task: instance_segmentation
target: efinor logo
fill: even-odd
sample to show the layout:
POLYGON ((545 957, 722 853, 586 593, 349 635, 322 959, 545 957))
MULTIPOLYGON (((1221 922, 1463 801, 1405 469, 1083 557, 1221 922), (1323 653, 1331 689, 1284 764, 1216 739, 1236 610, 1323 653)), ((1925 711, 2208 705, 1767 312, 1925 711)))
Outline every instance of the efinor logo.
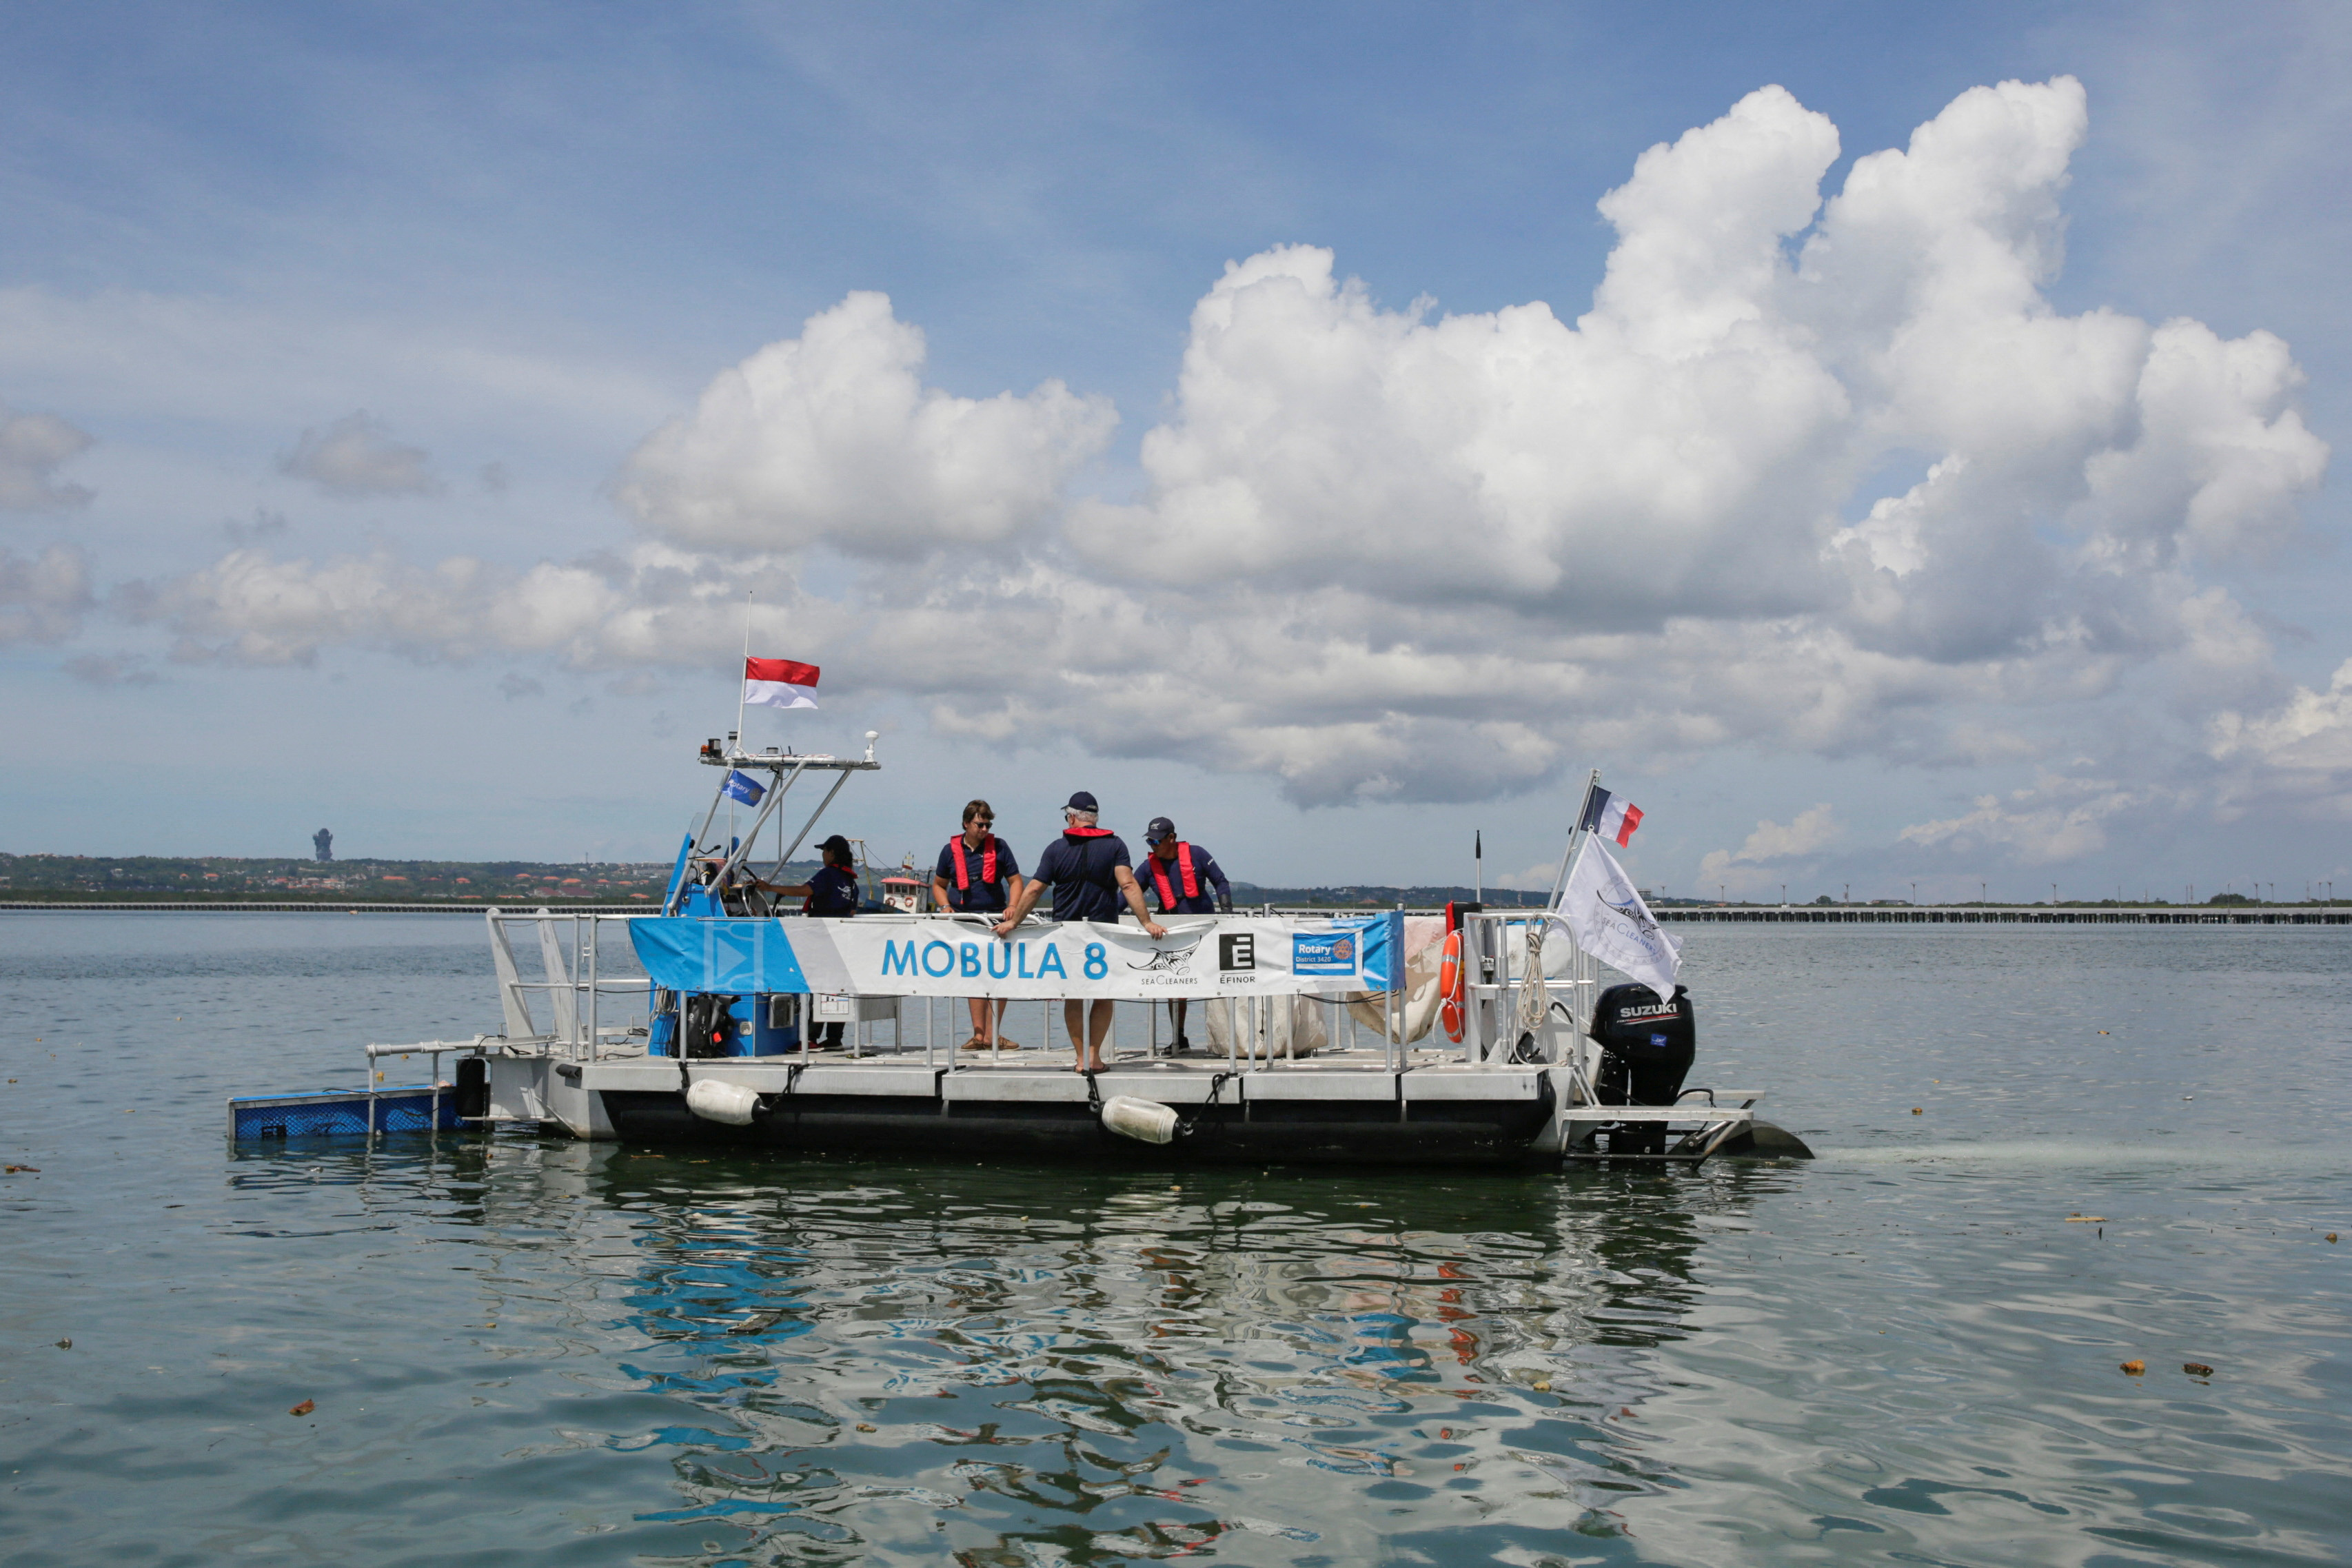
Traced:
POLYGON ((1255 970, 1255 933, 1244 932, 1219 935, 1219 967, 1222 972, 1255 970))
POLYGON ((1351 976, 1356 973, 1357 944, 1352 934, 1315 935, 1295 934, 1293 937, 1292 973, 1303 976, 1351 976))

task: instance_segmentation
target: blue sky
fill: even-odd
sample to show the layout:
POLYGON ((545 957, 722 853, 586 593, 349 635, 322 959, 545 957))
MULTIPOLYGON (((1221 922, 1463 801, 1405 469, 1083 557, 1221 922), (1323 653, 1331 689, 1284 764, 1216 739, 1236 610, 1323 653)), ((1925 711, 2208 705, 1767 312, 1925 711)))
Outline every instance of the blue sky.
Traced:
MULTIPOLYGON (((2352 355, 2340 303, 2350 28, 2333 7, 1186 7, 76 8, 20 16, 0 72, 0 528, 6 849, 297 853, 321 822, 353 853, 658 857, 705 787, 690 743, 729 722, 739 588, 761 589, 761 648, 834 671, 822 714, 755 716, 754 737, 839 747, 877 727, 891 768, 842 814, 883 855, 933 845, 967 794, 995 798, 1017 844, 1042 840, 1062 794, 1092 787, 1119 826, 1164 811, 1255 882, 1454 879, 1483 827, 1491 873, 1530 873, 1556 851, 1582 769, 1596 765, 1649 811, 1634 869, 1672 892, 1743 882, 1748 892, 2092 894, 2347 875, 2352 712, 2329 682, 2351 654, 2337 485, 2319 476, 2345 425, 2352 355), (1765 174, 1685 201, 1717 149, 1790 185, 1836 198, 1861 160, 2001 82, 2079 84, 2079 131, 2062 88, 2006 105, 2060 152, 2033 245, 2063 245, 2016 319, 2191 321, 2221 344, 2273 333, 2286 360, 2199 372, 2305 440, 2200 491, 2158 452, 2252 439, 2155 421, 2147 400, 2083 413, 2082 449, 1910 414, 2000 323, 1952 329, 1904 391, 1871 380, 1908 335, 1793 310, 1773 342, 1843 389, 1843 412, 1766 409, 1723 497, 1685 516, 1677 468, 1600 477, 1576 441, 1606 377, 1532 413, 1586 339, 1525 339, 1567 356, 1523 384, 1458 340, 1538 301, 1564 326, 1587 315, 1627 232, 1595 205, 1622 188, 1688 267, 1716 267, 1708 214, 1765 174), (950 463, 898 425, 825 426, 826 444, 715 408, 706 393, 745 365, 813 408, 898 350, 920 331, 909 388, 971 424, 950 463), (1329 298, 1297 254, 1228 288, 1261 337, 1202 335, 1226 267, 1287 246, 1329 251, 1329 298), (2101 452, 2141 465, 2129 522, 2085 520, 2101 452), (1856 530, 1886 501, 1927 518, 1925 568, 1856 530), (804 324, 878 292, 820 386, 804 324), (2044 549, 2074 589, 2021 611, 2021 548, 2044 549), (1633 184, 1644 152, 1721 122, 1718 137, 1633 184), (1303 476, 1363 477, 1380 484, 1326 517, 1303 476), (1486 549, 1487 507, 1516 508, 1524 550, 1486 549), (1489 423, 1415 446, 1457 410, 1451 375, 1489 423), (1825 589, 1819 564, 1843 549, 1862 575, 1825 589)), ((1781 235, 1790 286, 1864 294, 1957 240, 1938 230, 1824 285, 1864 233, 1817 214, 1781 235)), ((1673 333, 1703 284, 1619 302, 1639 330, 1673 333)), ((1713 441, 1740 416, 1718 406, 1679 439, 1713 441)))

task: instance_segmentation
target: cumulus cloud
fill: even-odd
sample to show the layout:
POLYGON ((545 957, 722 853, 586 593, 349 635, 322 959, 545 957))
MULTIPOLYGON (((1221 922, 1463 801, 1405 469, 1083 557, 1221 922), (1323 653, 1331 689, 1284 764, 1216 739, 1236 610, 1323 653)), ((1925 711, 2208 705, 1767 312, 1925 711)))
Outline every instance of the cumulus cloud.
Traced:
POLYGON ((1762 820, 1737 851, 1710 850, 1702 859, 1698 874, 1701 884, 1719 883, 1745 892, 1771 881, 1776 873, 1786 874, 1793 862, 1799 862, 1831 844, 1840 834, 1832 806, 1825 801, 1800 813, 1786 825, 1762 820))
POLYGON ((1811 327, 1780 298, 1791 285, 1783 243, 1812 221, 1819 180, 1839 152, 1835 129, 1776 87, 1750 95, 1722 120, 1642 155, 1631 182, 1601 203, 1621 238, 1590 312, 1570 326, 1541 303, 1433 319, 1427 304, 1388 312, 1358 283, 1338 281, 1330 250, 1288 246, 1232 266, 1194 311, 1174 419, 1146 435, 1141 455, 1151 492, 1138 505, 1081 508, 1072 520, 1073 541, 1102 570, 1149 559, 1156 571, 1202 585, 1244 576, 1300 588, 1337 582, 1402 602, 1495 601, 1590 622, 1655 625, 1666 614, 1762 615, 1820 608, 1838 593, 1819 551, 1820 527, 1843 491, 1837 450, 1852 413, 1846 392, 1813 346, 1811 327))
POLYGON ((2234 770, 2223 795, 2224 812, 2233 815, 2251 799, 2272 793, 2318 805, 2328 816, 2352 817, 2352 659, 2338 666, 2325 692, 2296 685, 2285 702, 2270 712, 2249 715, 2228 709, 2214 716, 2208 733, 2210 756, 2234 770))
POLYGON ((382 423, 362 409, 322 428, 305 429, 293 448, 280 455, 278 468, 285 475, 310 481, 330 495, 345 497, 438 495, 444 485, 431 468, 427 453, 422 448, 398 444, 382 423))
POLYGON ((68 544, 53 544, 36 556, 21 556, 0 548, 0 647, 19 643, 54 643, 68 641, 80 632, 83 617, 93 606, 89 560, 80 549, 68 544))
MULTIPOLYGON (((748 581, 840 690, 893 690, 931 704, 939 728, 992 740, 1073 737, 1106 755, 1168 757, 1271 777, 1302 804, 1485 799, 1544 786, 1573 759, 1670 764, 1727 748, 1924 766, 2042 763, 2099 712, 2119 730, 2231 722, 2174 755, 2168 781, 2142 793, 2060 776, 1905 835, 1916 848, 1973 846, 2032 861, 2086 852, 2122 811, 2158 809, 2222 760, 2258 792, 2297 766, 2340 789, 2352 767, 2318 740, 2337 696, 2290 696, 2260 625, 2210 574, 2221 560, 2259 561, 2292 537, 2328 457, 2294 407, 2301 372, 2277 338, 2056 306, 2068 165, 2089 124, 2078 82, 1972 89, 1897 148, 1865 154, 1825 203, 1837 131, 1778 87, 1647 152, 1599 205, 1618 240, 1589 310, 1568 320, 1539 300, 1483 314, 1387 308, 1325 248, 1286 245, 1231 264, 1197 304, 1167 417, 1143 437, 1130 499, 1071 498, 1073 478, 1111 433, 1112 411, 1060 385, 968 399, 924 384, 924 338, 877 294, 857 294, 715 379, 694 409, 645 438, 614 484, 647 542, 622 555, 516 571, 460 559, 427 570, 383 556, 310 563, 244 550, 155 594, 188 656, 282 663, 345 642, 440 659, 527 652, 614 672, 727 658, 734 622, 708 608, 748 581)), ((1723 880, 1812 852, 1833 822, 1821 807, 1709 861, 1723 880)))
POLYGON ((793 637, 818 643, 852 627, 857 612, 838 601, 800 594, 790 569, 774 562, 711 559, 648 542, 623 553, 517 570, 477 558, 453 557, 424 569, 385 551, 311 560, 247 548, 183 578, 136 587, 117 596, 117 608, 128 620, 163 626, 174 634, 173 657, 179 662, 260 667, 310 664, 328 647, 356 645, 427 663, 463 664, 498 655, 534 655, 583 670, 706 665, 740 634, 740 606, 746 587, 761 590, 760 625, 792 626, 793 637))
POLYGON ((921 330, 897 319, 886 295, 860 291, 806 321, 801 338, 772 344, 715 379, 691 413, 651 434, 631 456, 614 488, 622 505, 650 529, 688 545, 778 551, 824 543, 855 556, 906 557, 945 546, 990 544, 1006 539, 1051 515, 1072 469, 1102 448, 1117 422, 1108 400, 1077 397, 1055 380, 1024 395, 961 398, 922 384, 926 343, 921 330))
POLYGON ((92 493, 80 485, 54 483, 55 470, 92 444, 92 437, 55 414, 19 413, 0 400, 0 510, 30 511, 61 511, 88 504, 92 493))

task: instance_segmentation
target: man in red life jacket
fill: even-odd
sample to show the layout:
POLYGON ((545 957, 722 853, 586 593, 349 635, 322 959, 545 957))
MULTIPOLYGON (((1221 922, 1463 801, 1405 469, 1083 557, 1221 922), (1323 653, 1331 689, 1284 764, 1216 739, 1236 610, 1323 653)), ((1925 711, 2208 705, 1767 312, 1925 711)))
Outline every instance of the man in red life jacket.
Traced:
MULTIPOLYGON (((1001 914, 1019 896, 1024 883, 1010 847, 992 834, 993 810, 985 800, 971 800, 963 810, 961 833, 941 849, 931 888, 936 907, 958 913, 1001 914)), ((1002 1038, 1000 1024, 1008 1001, 1000 998, 995 1004, 997 1032, 992 1037, 988 1000, 981 997, 967 998, 971 1019, 971 1037, 964 1043, 964 1050, 1020 1049, 1017 1042, 1002 1038)))
MULTIPOLYGON (((1054 919, 1116 923, 1122 901, 1137 915, 1146 933, 1157 940, 1166 929, 1152 920, 1132 871, 1128 848, 1116 835, 1098 826, 1098 803, 1091 792, 1075 792, 1065 808, 1065 832, 1038 859, 1035 880, 1029 882, 994 929, 1000 938, 1009 939, 1049 883, 1054 891, 1054 919)), ((1081 1032, 1081 1000, 1065 1000, 1065 1019, 1077 1057, 1076 1071, 1097 1071, 1105 1065, 1101 1053, 1115 1008, 1111 998, 1094 999, 1081 1032)))
MULTIPOLYGON (((1213 856, 1203 848, 1178 839, 1172 821, 1163 816, 1153 818, 1146 829, 1145 841, 1150 849, 1139 881, 1159 894, 1159 913, 1201 914, 1233 911, 1230 883, 1213 856)), ((1183 1052, 1191 1048, 1184 1032, 1189 1002, 1181 998, 1169 1000, 1174 1033, 1172 1052, 1183 1052)))

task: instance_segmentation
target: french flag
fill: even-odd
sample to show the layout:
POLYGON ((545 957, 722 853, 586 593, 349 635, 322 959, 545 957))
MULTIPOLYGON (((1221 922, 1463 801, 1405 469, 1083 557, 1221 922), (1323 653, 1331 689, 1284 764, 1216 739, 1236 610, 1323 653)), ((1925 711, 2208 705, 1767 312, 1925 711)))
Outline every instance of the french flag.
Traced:
POLYGON ((1626 847, 1642 821, 1643 815, 1640 809, 1596 785, 1592 789, 1580 826, 1601 837, 1610 839, 1621 847, 1626 847))
POLYGON ((788 708, 817 708, 813 694, 819 678, 820 667, 790 660, 746 658, 744 700, 747 705, 762 705, 788 708))

